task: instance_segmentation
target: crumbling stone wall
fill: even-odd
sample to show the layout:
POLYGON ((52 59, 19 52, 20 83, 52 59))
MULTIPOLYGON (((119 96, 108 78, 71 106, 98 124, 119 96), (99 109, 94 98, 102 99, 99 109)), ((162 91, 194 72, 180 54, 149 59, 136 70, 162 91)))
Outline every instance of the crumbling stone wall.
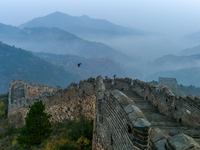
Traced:
MULTIPOLYGON (((40 84, 36 84, 32 82, 30 83, 23 80, 16 79, 11 81, 9 87, 9 105, 11 105, 16 101, 19 99, 26 98, 33 98, 38 97, 39 94, 43 94, 45 92, 49 92, 50 94, 58 90, 59 89, 51 86, 49 86, 40 84)), ((23 103, 19 104, 22 106, 23 106, 23 103)), ((10 111, 12 112, 11 108, 10 111)))
MULTIPOLYGON (((45 105, 45 111, 53 116, 49 120, 55 122, 61 122, 66 119, 78 119, 76 118, 80 115, 84 115, 86 118, 90 119, 94 119, 95 111, 95 107, 97 87, 94 78, 90 78, 87 80, 81 81, 79 84, 79 88, 76 83, 73 83, 65 89, 61 89, 45 86, 39 85, 32 83, 28 83, 22 80, 14 80, 15 84, 10 84, 13 85, 24 85, 24 95, 26 96, 16 99, 18 100, 13 100, 13 103, 9 104, 8 116, 15 114, 20 111, 24 119, 25 118, 28 111, 29 111, 29 107, 27 106, 31 105, 40 100, 42 100, 45 105), (38 96, 33 98, 30 98, 26 95, 29 90, 45 91, 41 94, 38 94, 38 96)), ((12 90, 10 90, 9 96, 10 98, 12 94, 12 90)), ((12 89, 12 86, 9 88, 12 89)))
MULTIPOLYGON (((143 114, 131 100, 119 91, 127 90, 135 92, 145 99, 151 102, 155 106, 157 106, 160 111, 171 117, 173 117, 187 125, 199 128, 200 120, 200 100, 196 97, 189 95, 185 97, 175 96, 173 94, 167 87, 159 88, 151 84, 138 80, 133 80, 129 78, 122 79, 117 77, 115 80, 107 79, 104 80, 100 75, 96 80, 92 78, 80 82, 79 84, 73 83, 65 89, 61 89, 50 87, 48 90, 48 87, 31 84, 22 80, 15 80, 10 83, 9 94, 9 108, 8 115, 16 114, 19 112, 25 117, 29 109, 28 106, 41 99, 45 105, 46 112, 52 115, 51 121, 58 121, 60 122, 65 119, 76 119, 80 113, 89 118, 94 120, 94 131, 93 149, 132 149, 132 148, 136 149, 149 148, 149 143, 150 125, 143 114), (141 125, 146 125, 142 127, 141 125), (37 95, 37 97, 33 96, 37 95)), ((154 143, 154 147, 159 144, 167 141, 169 147, 172 146, 170 142, 169 137, 165 137, 154 143)), ((176 136, 182 139, 182 136, 176 136)), ((158 132, 158 130, 152 132, 158 132)))

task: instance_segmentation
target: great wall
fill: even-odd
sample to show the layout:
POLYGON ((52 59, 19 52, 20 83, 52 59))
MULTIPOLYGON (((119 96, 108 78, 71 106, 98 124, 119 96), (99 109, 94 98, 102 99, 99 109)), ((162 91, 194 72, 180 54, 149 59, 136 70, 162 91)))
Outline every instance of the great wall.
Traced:
POLYGON ((76 119, 80 113, 86 117, 94 120, 93 149, 102 150, 139 150, 143 149, 152 150, 200 150, 200 99, 194 96, 190 95, 183 97, 174 95, 167 87, 159 88, 155 85, 138 80, 133 80, 129 78, 116 78, 113 80, 109 78, 103 79, 102 75, 95 78, 90 78, 79 83, 71 83, 66 89, 55 88, 38 84, 30 83, 23 80, 11 80, 9 88, 9 102, 8 117, 20 113, 24 121, 24 119, 29 109, 28 106, 41 99, 45 105, 45 110, 47 113, 52 115, 50 121, 57 121, 61 122, 66 119, 76 119))

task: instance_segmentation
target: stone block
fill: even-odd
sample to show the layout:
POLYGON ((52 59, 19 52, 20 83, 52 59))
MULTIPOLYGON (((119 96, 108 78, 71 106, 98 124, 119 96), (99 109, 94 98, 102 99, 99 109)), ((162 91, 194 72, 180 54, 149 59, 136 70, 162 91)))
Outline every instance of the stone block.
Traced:
POLYGON ((142 112, 138 111, 136 111, 129 113, 128 116, 131 122, 137 121, 139 118, 145 118, 144 114, 142 112))
POLYGON ((105 87, 104 83, 100 82, 98 84, 98 91, 105 91, 105 87))
POLYGON ((155 143, 160 140, 162 140, 169 137, 170 136, 162 132, 163 131, 158 128, 154 128, 151 133, 151 134, 150 138, 153 143, 155 143))
POLYGON ((169 135, 172 136, 173 136, 179 133, 178 130, 172 129, 170 130, 169 131, 169 135))
POLYGON ((182 133, 180 134, 178 134, 167 139, 167 143, 166 145, 170 148, 174 150, 174 149, 177 150, 200 150, 200 146, 193 138, 186 135, 182 133))
POLYGON ((190 94, 188 95, 187 96, 187 97, 193 100, 195 99, 195 96, 194 96, 190 94))
POLYGON ((140 131, 144 132, 148 132, 150 130, 151 126, 150 122, 146 120, 142 119, 140 119, 132 123, 133 127, 134 128, 140 131))
POLYGON ((141 111, 137 106, 131 105, 127 105, 129 106, 124 107, 125 112, 128 114, 135 111, 141 112, 141 111))
POLYGON ((142 140, 136 137, 133 137, 133 141, 138 143, 142 145, 149 145, 149 140, 148 139, 146 140, 142 140))
POLYGON ((114 98, 116 98, 118 102, 119 102, 122 107, 125 107, 129 105, 130 105, 135 103, 125 95, 125 94, 118 90, 114 90, 114 91, 110 93, 112 94, 114 98))
POLYGON ((112 95, 117 99, 122 96, 124 96, 128 98, 125 94, 118 90, 114 90, 113 92, 112 90, 112 95))
POLYGON ((156 150, 165 150, 165 144, 167 141, 167 139, 163 139, 159 141, 158 141, 155 143, 154 144, 156 150))
POLYGON ((161 126, 166 126, 168 125, 164 122, 159 122, 157 123, 161 126))

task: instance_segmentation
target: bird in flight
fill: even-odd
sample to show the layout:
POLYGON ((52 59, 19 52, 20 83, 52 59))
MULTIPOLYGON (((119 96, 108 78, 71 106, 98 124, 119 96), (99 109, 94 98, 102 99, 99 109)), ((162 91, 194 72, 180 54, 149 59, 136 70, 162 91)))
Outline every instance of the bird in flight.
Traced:
POLYGON ((81 64, 80 62, 79 64, 77 64, 79 68, 81 64))

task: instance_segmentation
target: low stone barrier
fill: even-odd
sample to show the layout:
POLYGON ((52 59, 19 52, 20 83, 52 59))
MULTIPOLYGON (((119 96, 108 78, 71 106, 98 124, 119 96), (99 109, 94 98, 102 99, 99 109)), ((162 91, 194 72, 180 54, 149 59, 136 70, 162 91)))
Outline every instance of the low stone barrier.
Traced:
POLYGON ((98 109, 97 118, 96 139, 98 144, 105 149, 111 150, 112 149, 124 149, 128 150, 141 149, 150 149, 150 139, 151 125, 146 118, 139 108, 136 106, 134 102, 121 92, 117 90, 115 90, 110 92, 106 92, 103 96, 98 99, 98 109))

